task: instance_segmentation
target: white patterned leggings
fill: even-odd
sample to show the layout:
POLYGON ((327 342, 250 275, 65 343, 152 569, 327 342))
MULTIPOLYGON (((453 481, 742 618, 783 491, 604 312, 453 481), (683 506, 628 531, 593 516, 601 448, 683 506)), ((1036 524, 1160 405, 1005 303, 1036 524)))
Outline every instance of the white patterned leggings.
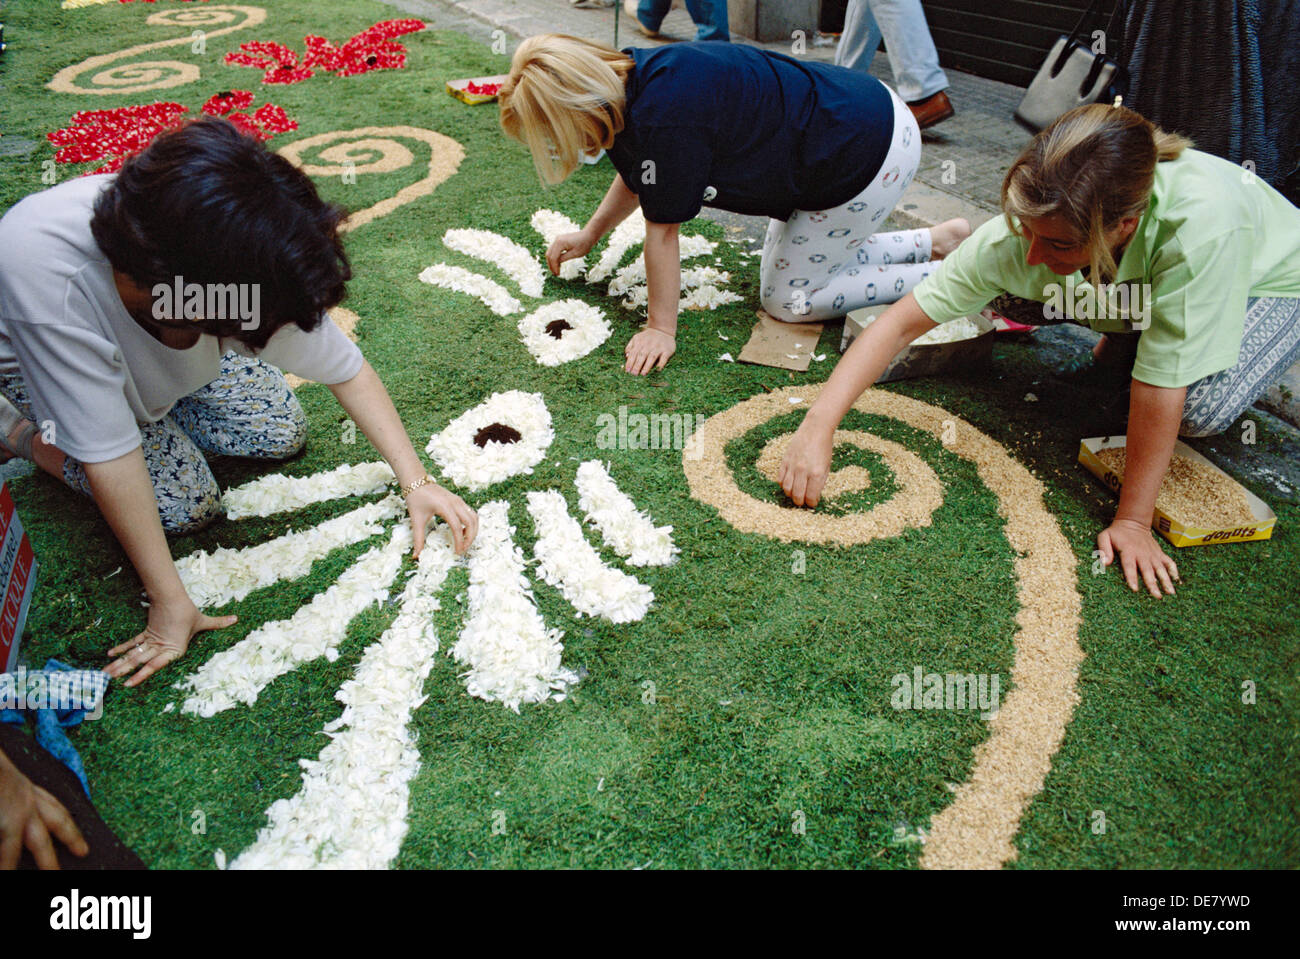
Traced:
POLYGON ((875 227, 889 215, 916 174, 920 159, 921 139, 916 120, 904 102, 890 90, 894 105, 894 128, 891 146, 877 176, 862 192, 840 206, 820 211, 795 210, 787 221, 770 220, 760 266, 761 306, 774 318, 788 322, 814 321, 838 317, 861 307, 896 302, 930 273, 931 233, 926 229, 874 234, 875 227))

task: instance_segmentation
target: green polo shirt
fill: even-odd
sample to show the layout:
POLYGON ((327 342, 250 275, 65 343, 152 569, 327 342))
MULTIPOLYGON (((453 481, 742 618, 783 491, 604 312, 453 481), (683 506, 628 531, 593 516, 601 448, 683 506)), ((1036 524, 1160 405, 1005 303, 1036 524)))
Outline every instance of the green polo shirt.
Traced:
POLYGON ((1248 297, 1300 297, 1300 211, 1271 186, 1224 159, 1187 149, 1178 159, 1157 164, 1150 203, 1120 260, 1115 280, 1102 303, 1080 272, 1062 278, 1043 265, 1027 266, 1028 242, 1000 216, 982 225, 913 291, 919 306, 930 318, 940 323, 976 312, 1003 292, 1044 303, 1045 319, 1067 318, 1102 332, 1141 331, 1133 374, 1136 379, 1154 386, 1178 388, 1237 364, 1248 297))

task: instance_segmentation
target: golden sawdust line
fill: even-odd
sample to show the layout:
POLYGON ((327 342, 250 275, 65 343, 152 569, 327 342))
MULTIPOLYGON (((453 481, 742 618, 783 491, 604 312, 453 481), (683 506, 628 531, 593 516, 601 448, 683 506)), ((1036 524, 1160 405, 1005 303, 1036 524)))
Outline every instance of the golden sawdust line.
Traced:
MULTIPOLYGON (((692 438, 684 463, 692 496, 717 508, 724 519, 741 531, 757 533, 786 542, 807 541, 847 546, 900 535, 906 529, 930 525, 932 512, 942 503, 942 485, 933 471, 921 458, 897 443, 854 431, 838 431, 835 440, 863 445, 881 455, 894 471, 899 490, 893 497, 865 512, 834 516, 762 501, 742 491, 726 467, 725 444, 779 414, 790 412, 789 391, 779 391, 749 399, 709 419, 692 438)), ((837 491, 842 482, 847 487, 855 475, 851 472, 837 481, 837 491)))
POLYGON ((463 147, 454 139, 430 130, 408 126, 368 127, 327 132, 290 143, 277 151, 311 176, 329 176, 348 177, 369 173, 390 173, 412 165, 415 157, 401 139, 418 141, 426 145, 430 152, 427 175, 388 198, 364 210, 352 213, 339 229, 346 231, 355 229, 429 194, 456 172, 465 155, 463 147), (317 149, 320 162, 304 160, 304 154, 317 149))
MULTIPOLYGON (((340 330, 354 343, 358 341, 358 336, 356 329, 359 319, 358 314, 346 308, 339 306, 335 306, 329 310, 329 317, 340 330)), ((311 382, 293 374, 286 374, 286 379, 293 390, 306 382, 311 382)))
MULTIPOLYGON (((1077 641, 1082 606, 1075 584, 1076 559, 1055 518, 1044 508, 1042 484, 991 438, 943 409, 897 394, 868 389, 853 406, 861 412, 894 418, 946 440, 946 448, 974 464, 982 482, 996 495, 1008 543, 1018 558, 1014 561, 1019 606, 1014 637, 1013 688, 989 722, 990 738, 976 747, 970 779, 956 788, 953 803, 934 817, 920 862, 921 868, 997 868, 1016 857, 1014 840, 1027 805, 1041 790, 1079 698, 1074 683, 1083 655, 1077 641)), ((787 388, 751 398, 707 420, 693 438, 683 463, 692 496, 715 507, 735 527, 786 541, 803 540, 845 544, 817 513, 773 506, 746 495, 731 479, 725 457, 726 443, 791 408, 789 397, 801 398, 805 409, 820 392, 820 385, 787 388)), ((933 507, 922 518, 891 515, 902 494, 872 508, 874 537, 898 534, 880 531, 928 524, 933 507)))
POLYGON ((196 42, 193 31, 202 31, 205 42, 219 36, 257 26, 266 20, 266 11, 258 7, 238 5, 210 5, 202 7, 159 11, 145 20, 148 25, 183 28, 188 32, 180 37, 138 45, 107 54, 94 56, 59 71, 46 85, 51 91, 68 94, 117 95, 182 86, 200 79, 200 68, 197 63, 177 60, 142 61, 111 66, 118 61, 128 60, 145 52, 175 46, 188 46, 196 42), (89 80, 95 86, 83 87, 76 84, 80 76, 93 70, 99 70, 89 80))

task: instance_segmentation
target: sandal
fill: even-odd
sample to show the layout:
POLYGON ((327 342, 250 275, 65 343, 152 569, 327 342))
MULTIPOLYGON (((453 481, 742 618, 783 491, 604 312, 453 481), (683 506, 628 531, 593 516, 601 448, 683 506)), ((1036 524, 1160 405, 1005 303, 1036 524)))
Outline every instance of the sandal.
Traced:
POLYGON ((33 460, 33 441, 38 429, 36 425, 28 420, 4 397, 0 395, 0 455, 8 454, 4 461, 16 456, 28 460, 33 460), (25 422, 26 426, 22 428, 15 441, 11 443, 9 437, 20 424, 25 422))

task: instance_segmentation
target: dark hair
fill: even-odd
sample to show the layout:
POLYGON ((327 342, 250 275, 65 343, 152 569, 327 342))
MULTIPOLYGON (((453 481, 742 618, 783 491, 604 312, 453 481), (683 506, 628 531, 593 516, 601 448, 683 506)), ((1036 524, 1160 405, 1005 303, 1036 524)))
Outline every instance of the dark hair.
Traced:
POLYGON ((185 284, 255 284, 259 302, 258 324, 248 330, 240 317, 160 320, 161 325, 178 326, 236 339, 260 350, 277 330, 291 323, 308 332, 320 322, 323 311, 342 301, 352 272, 337 229, 346 212, 322 200, 306 174, 221 117, 205 117, 159 135, 144 151, 127 160, 115 180, 97 199, 91 224, 92 235, 114 268, 148 291, 182 277, 185 284))

